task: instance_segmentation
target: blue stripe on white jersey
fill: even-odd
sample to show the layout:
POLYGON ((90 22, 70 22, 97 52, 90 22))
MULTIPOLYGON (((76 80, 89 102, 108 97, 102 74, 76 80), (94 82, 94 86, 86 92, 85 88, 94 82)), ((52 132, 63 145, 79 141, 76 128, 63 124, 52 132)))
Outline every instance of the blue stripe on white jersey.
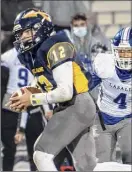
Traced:
POLYGON ((132 118, 132 114, 126 115, 123 117, 114 117, 103 112, 100 112, 103 118, 104 123, 107 125, 113 125, 125 119, 126 118, 132 118))

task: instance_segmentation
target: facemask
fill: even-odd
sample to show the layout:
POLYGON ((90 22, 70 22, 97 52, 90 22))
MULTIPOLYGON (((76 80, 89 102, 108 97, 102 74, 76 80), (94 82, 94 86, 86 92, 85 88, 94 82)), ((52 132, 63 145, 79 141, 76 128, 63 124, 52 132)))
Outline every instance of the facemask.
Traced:
POLYGON ((73 27, 73 32, 76 36, 81 38, 85 36, 87 33, 87 27, 73 27))

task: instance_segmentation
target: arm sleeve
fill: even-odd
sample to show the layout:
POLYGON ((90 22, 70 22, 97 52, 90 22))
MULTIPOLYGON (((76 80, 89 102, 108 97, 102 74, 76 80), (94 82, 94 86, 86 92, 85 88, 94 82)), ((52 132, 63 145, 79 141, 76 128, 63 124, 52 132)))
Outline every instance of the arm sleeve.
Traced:
POLYGON ((57 88, 54 90, 48 93, 47 94, 47 101, 50 103, 55 103, 67 101, 71 99, 73 95, 73 75, 72 62, 70 61, 65 63, 64 63, 53 70, 53 76, 57 84, 57 88))
POLYGON ((57 84, 57 88, 56 89, 52 91, 47 93, 47 100, 49 104, 55 103, 67 101, 71 99, 73 95, 73 76, 72 59, 73 58, 75 51, 74 47, 71 43, 67 42, 61 42, 54 45, 49 52, 49 63, 53 73, 53 77, 57 84))
POLYGON ((57 43, 53 46, 52 46, 47 55, 48 66, 52 71, 54 80, 56 81, 57 87, 57 88, 47 93, 44 93, 32 94, 30 98, 31 102, 32 105, 34 106, 41 105, 49 103, 50 104, 64 102, 72 99, 73 95, 73 72, 72 59, 74 56, 75 51, 74 47, 71 43, 67 42, 60 42, 58 43, 57 43))
POLYGON ((31 96, 31 102, 33 106, 46 104, 49 103, 51 104, 54 103, 64 102, 70 100, 72 98, 73 94, 73 72, 72 61, 68 61, 60 65, 54 69, 53 70, 53 74, 54 80, 55 80, 57 84, 57 88, 47 93, 43 93, 33 94, 31 96))

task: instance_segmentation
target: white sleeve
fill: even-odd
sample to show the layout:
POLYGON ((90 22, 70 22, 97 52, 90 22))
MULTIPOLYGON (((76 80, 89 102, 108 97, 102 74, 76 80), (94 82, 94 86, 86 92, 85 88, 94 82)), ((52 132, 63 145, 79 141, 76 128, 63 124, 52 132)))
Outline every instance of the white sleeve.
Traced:
POLYGON ((5 66, 5 67, 9 68, 8 62, 7 64, 5 61, 1 61, 1 66, 5 66))
POLYGON ((107 78, 111 78, 113 76, 115 69, 115 65, 113 56, 110 54, 100 53, 95 57, 93 65, 94 67, 95 73, 96 71, 97 76, 103 79, 107 78))
POLYGON ((6 57, 4 53, 1 57, 1 65, 9 68, 9 62, 6 57))
POLYGON ((50 103, 51 104, 56 103, 63 102, 67 101, 71 99, 73 95, 73 71, 72 62, 70 61, 62 64, 54 69, 53 70, 53 74, 54 80, 55 80, 57 84, 57 88, 47 93, 43 93, 33 94, 31 96, 31 102, 33 106, 40 105, 42 105, 46 103, 50 103))
POLYGON ((9 68, 11 68, 13 62, 16 58, 17 57, 17 53, 15 49, 16 48, 13 48, 7 51, 3 54, 1 56, 1 61, 4 62, 5 66, 9 68))
POLYGON ((53 103, 62 102, 67 101, 71 99, 73 95, 73 73, 72 62, 70 61, 71 62, 67 62, 59 66, 53 70, 53 77, 57 84, 57 88, 54 90, 48 93, 47 94, 47 98, 48 102, 52 104, 53 103))

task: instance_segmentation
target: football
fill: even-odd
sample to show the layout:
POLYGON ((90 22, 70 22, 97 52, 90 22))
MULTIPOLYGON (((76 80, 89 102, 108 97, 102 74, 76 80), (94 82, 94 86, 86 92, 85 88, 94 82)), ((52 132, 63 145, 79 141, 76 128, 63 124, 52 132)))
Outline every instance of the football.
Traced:
MULTIPOLYGON (((39 89, 35 87, 34 87, 26 86, 28 87, 23 87, 14 93, 11 97, 22 96, 24 93, 24 88, 27 88, 28 90, 29 91, 33 94, 37 93, 41 93, 42 92, 41 89, 39 89)), ((16 109, 16 112, 22 112, 24 110, 24 106, 20 109, 16 109)), ((13 103, 12 104, 16 102, 15 100, 11 102, 13 103)))
MULTIPOLYGON (((17 91, 10 97, 22 96, 23 93, 24 95, 24 91, 25 90, 21 89, 17 91)), ((22 107, 22 108, 14 110, 14 111, 18 112, 22 112, 24 109, 24 107, 22 107)), ((12 104, 13 104, 18 101, 14 100, 13 99, 12 104)))
MULTIPOLYGON (((27 91, 29 91, 33 94, 37 93, 41 93, 42 92, 41 89, 34 87, 27 86, 26 88, 29 90, 27 91)), ((23 92, 23 88, 21 88, 22 90, 23 92)))

